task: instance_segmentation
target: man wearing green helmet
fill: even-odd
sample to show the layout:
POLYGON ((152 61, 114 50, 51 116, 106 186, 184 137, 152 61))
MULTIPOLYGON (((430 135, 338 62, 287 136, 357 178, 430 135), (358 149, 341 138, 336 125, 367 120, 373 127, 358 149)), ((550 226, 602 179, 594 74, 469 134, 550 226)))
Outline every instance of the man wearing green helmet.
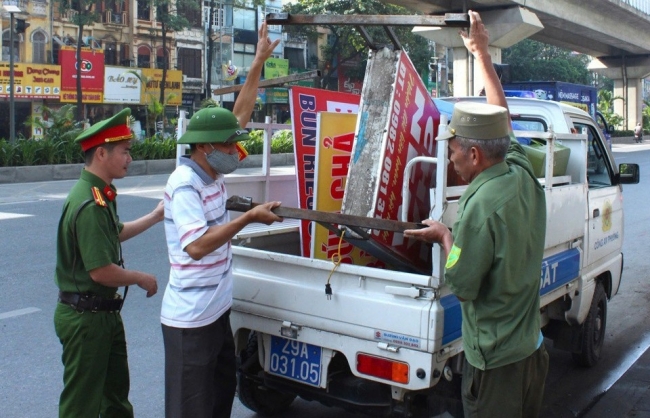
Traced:
POLYGON ((267 26, 265 22, 260 27, 256 54, 245 82, 232 111, 214 107, 202 109, 191 118, 186 132, 177 142, 190 145, 191 155, 183 157, 167 182, 164 199, 164 223, 170 263, 170 273, 161 308, 161 319, 165 353, 165 417, 230 417, 236 386, 236 362, 234 342, 229 317, 232 300, 232 255, 230 239, 246 225, 256 222, 267 224, 283 220, 271 211, 281 202, 270 202, 257 206, 231 221, 225 206, 227 198, 224 176, 237 168, 238 162, 237 142, 249 139, 248 132, 244 129, 252 113, 257 95, 257 86, 265 60, 269 57, 280 41, 271 42, 267 35, 267 26))

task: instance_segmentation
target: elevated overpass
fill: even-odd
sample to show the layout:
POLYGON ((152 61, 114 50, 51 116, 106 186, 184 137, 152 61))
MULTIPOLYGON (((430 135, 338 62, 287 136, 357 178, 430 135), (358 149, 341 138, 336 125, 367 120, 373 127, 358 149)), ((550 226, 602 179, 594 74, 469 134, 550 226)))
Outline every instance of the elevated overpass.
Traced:
MULTIPOLYGON (((447 0, 381 0, 387 3, 392 3, 427 14, 437 15, 453 12, 464 12, 469 9, 480 12, 493 40, 492 52, 494 62, 501 62, 500 50, 528 37, 538 41, 586 54, 595 58, 588 68, 614 80, 614 95, 623 97, 625 101, 615 100, 615 112, 623 116, 630 130, 641 117, 642 95, 642 79, 650 74, 650 0, 479 0, 469 1, 447 0)), ((481 81, 474 72, 471 61, 454 29, 437 29, 423 29, 420 33, 440 45, 454 48, 454 91, 456 95, 475 94, 483 87, 481 81)))

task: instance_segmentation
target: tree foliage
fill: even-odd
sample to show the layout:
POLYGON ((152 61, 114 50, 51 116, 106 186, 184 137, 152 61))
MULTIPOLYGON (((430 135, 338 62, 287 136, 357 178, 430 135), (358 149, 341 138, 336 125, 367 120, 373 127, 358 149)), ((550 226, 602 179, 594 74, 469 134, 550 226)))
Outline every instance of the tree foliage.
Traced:
POLYGON ((613 112, 614 106, 614 100, 625 100, 620 96, 613 96, 612 91, 606 89, 602 89, 598 91, 598 100, 597 105, 598 111, 602 114, 608 125, 615 127, 619 127, 624 122, 624 118, 617 114, 613 112))
MULTIPOLYGON (((358 79, 363 78, 368 51, 368 47, 356 28, 352 26, 331 25, 326 27, 330 32, 328 42, 322 46, 322 61, 318 64, 323 73, 323 83, 322 87, 327 88, 327 84, 337 72, 340 66, 346 63, 358 63, 353 74, 347 73, 358 79)), ((292 4, 285 5, 284 11, 294 14, 316 15, 321 14, 344 15, 411 15, 415 13, 402 7, 383 3, 377 0, 299 0, 292 4)), ((428 40, 412 33, 412 27, 393 27, 397 37, 418 71, 421 75, 426 71, 431 52, 428 40)), ((313 40, 318 37, 317 28, 312 25, 284 26, 285 31, 294 36, 301 36, 313 40)), ((376 43, 391 44, 382 27, 369 26, 365 28, 376 43)))
POLYGON ((589 56, 572 52, 556 46, 546 44, 529 39, 526 39, 502 51, 502 63, 510 65, 512 82, 525 81, 559 81, 580 84, 591 84, 591 75, 587 67, 590 60, 589 56))

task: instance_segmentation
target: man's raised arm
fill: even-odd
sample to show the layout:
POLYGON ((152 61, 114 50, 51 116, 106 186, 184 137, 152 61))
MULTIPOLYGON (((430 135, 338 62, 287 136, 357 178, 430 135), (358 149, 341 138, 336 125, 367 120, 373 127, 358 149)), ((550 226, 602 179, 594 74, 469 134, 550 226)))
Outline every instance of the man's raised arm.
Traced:
POLYGON ((268 37, 268 30, 266 22, 263 22, 258 31, 258 40, 255 57, 252 63, 244 84, 235 103, 232 113, 236 116, 241 127, 245 128, 250 119, 256 101, 258 85, 266 59, 270 57, 273 51, 280 42, 280 39, 273 42, 268 37))

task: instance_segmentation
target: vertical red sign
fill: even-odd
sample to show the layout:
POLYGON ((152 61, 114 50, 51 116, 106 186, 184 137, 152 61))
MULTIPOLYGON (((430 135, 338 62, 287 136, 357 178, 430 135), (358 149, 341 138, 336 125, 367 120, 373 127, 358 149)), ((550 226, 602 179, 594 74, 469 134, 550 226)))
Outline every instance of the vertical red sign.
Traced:
MULTIPOLYGON (((81 66, 82 90, 87 91, 94 91, 103 92, 104 86, 104 55, 103 50, 95 50, 83 48, 81 52, 82 63, 81 66)), ((64 47, 59 52, 59 61, 62 70, 61 79, 61 90, 76 91, 77 68, 76 48, 70 48, 64 47)))
MULTIPOLYGON (((296 86, 292 86, 290 90, 290 107, 294 141, 294 150, 298 189, 298 199, 300 208, 307 209, 313 209, 316 162, 316 147, 318 139, 317 124, 317 113, 322 111, 357 114, 360 100, 360 96, 351 94, 296 86)), ((301 221, 301 242, 302 256, 311 257, 311 234, 309 221, 301 221)))

